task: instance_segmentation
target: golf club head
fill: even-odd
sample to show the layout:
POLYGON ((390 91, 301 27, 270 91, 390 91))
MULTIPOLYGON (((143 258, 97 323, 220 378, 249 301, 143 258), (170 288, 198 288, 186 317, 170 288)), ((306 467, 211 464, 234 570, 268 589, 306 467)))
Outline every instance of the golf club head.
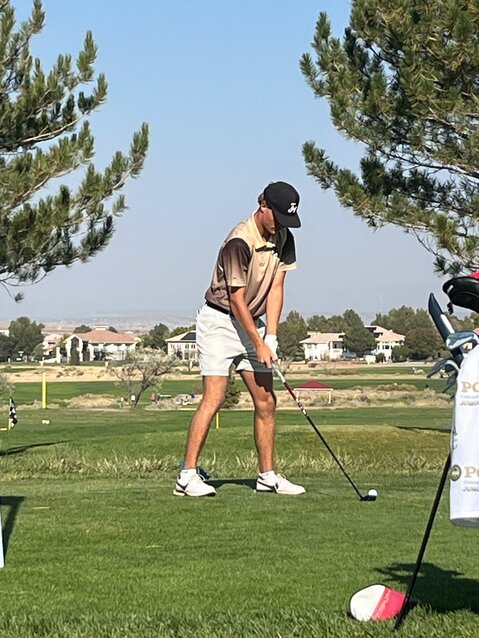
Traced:
POLYGON ((366 495, 361 496, 360 500, 363 501, 369 502, 376 501, 377 499, 377 491, 373 489, 370 489, 366 495))
POLYGON ((451 374, 449 373, 455 374, 459 373, 459 367, 457 363, 452 359, 448 359, 445 366, 444 367, 445 372, 449 374, 451 374))
POLYGON ((453 333, 446 338, 446 347, 450 350, 454 350, 460 348, 468 343, 476 344, 479 343, 479 336, 475 332, 469 331, 465 331, 461 332, 457 332, 453 333))
POLYGON ((427 379, 433 376, 442 370, 443 370, 447 373, 456 372, 456 374, 459 370, 459 367, 452 358, 446 358, 448 359, 443 359, 436 363, 433 367, 427 374, 427 379))
POLYGON ((454 374, 449 377, 447 382, 445 386, 442 391, 442 393, 445 393, 456 384, 457 380, 457 376, 458 375, 454 374))

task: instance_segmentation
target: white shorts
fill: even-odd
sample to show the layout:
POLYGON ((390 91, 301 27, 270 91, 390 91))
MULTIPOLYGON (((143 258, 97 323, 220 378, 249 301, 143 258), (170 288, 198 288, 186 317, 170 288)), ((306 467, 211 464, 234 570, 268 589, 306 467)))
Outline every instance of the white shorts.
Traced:
MULTIPOLYGON (((235 365, 237 371, 273 372, 272 370, 257 360, 256 350, 250 338, 236 319, 206 305, 198 312, 196 324, 196 340, 200 366, 202 376, 228 376, 231 364, 235 365)), ((265 323, 260 319, 254 321, 259 334, 263 339, 265 334, 265 323)))

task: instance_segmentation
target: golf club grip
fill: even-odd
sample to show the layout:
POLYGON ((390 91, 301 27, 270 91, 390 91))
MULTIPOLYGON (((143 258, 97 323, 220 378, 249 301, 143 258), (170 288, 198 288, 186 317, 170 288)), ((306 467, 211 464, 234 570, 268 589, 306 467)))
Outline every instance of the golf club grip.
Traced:
MULTIPOLYGON (((454 332, 453 328, 445 314, 442 310, 433 293, 430 293, 428 304, 428 311, 442 339, 446 342, 447 337, 454 332)), ((453 360, 459 365, 463 362, 463 354, 458 350, 451 352, 453 360)))
POLYGON ((428 301, 428 310, 431 317, 437 329, 444 341, 446 341, 446 338, 454 331, 449 321, 442 310, 433 293, 430 293, 428 301))

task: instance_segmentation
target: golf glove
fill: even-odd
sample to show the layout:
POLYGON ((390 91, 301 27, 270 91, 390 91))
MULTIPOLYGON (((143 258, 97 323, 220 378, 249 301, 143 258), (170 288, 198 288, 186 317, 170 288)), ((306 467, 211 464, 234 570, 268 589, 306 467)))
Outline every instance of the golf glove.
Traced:
POLYGON ((272 334, 267 334, 264 338, 265 343, 273 353, 274 354, 274 358, 276 361, 278 357, 277 354, 278 343, 277 336, 272 334))

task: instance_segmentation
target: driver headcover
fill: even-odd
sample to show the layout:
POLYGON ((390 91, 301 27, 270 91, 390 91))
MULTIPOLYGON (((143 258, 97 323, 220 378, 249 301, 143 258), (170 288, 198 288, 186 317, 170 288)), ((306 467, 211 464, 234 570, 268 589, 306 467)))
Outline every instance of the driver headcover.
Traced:
POLYGON ((448 306, 449 311, 453 312, 452 306, 457 306, 471 310, 479 313, 479 273, 475 273, 469 276, 464 276, 452 278, 443 285, 443 290, 450 299, 448 306))

